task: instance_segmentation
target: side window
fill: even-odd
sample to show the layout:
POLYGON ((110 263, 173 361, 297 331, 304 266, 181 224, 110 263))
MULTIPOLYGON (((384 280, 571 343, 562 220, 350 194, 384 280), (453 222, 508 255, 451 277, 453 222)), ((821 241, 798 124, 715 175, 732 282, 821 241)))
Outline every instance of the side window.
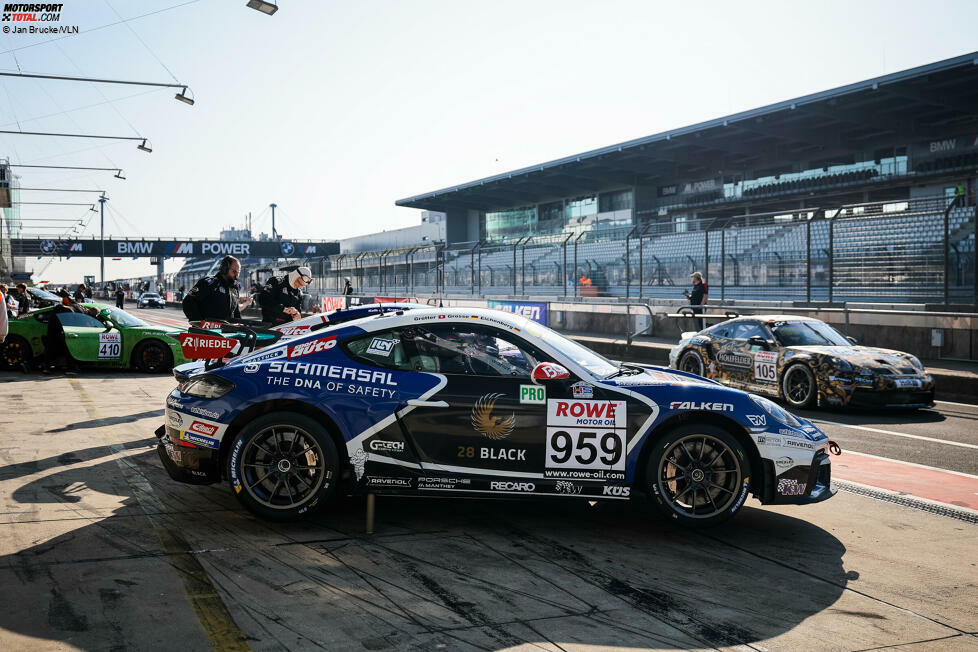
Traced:
POLYGON ((544 358, 539 352, 507 334, 483 326, 462 324, 447 324, 443 326, 433 325, 421 329, 414 341, 418 358, 415 366, 420 370, 435 371, 440 373, 529 378, 530 372, 544 358))
POLYGON ((761 337, 767 340, 767 336, 759 323, 747 321, 749 322, 741 322, 737 324, 733 333, 732 337, 739 340, 746 340, 755 336, 761 337))
POLYGON ((410 340, 413 334, 402 332, 402 328, 368 334, 360 338, 346 342, 344 346, 349 355, 357 361, 375 366, 405 370, 414 370, 406 351, 404 334, 410 340))
POLYGON ((86 314, 71 312, 57 313, 57 317, 63 326, 81 327, 85 327, 105 329, 105 325, 98 320, 86 314))
POLYGON ((719 324, 708 331, 713 337, 726 338, 731 337, 731 333, 735 325, 731 324, 719 324))

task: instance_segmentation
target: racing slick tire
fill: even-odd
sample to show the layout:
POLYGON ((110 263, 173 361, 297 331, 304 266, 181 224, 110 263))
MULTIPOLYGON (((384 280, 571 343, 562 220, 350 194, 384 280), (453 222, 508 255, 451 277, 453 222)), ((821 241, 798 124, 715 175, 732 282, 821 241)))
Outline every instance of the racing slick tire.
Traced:
POLYGON ((169 349, 161 342, 157 340, 151 340, 140 343, 133 352, 132 357, 132 361, 138 370, 148 373, 160 373, 169 371, 173 365, 173 356, 169 349))
POLYGON ((798 363, 786 368, 782 375, 781 384, 782 396, 793 408, 800 409, 808 408, 814 405, 818 392, 817 382, 814 374, 806 363, 798 363))
POLYGON ((686 350, 681 356, 678 361, 677 366, 679 370, 694 374, 702 377, 705 373, 705 366, 702 357, 697 351, 691 350, 686 350))
POLYGON ((687 423, 667 431, 654 441, 646 462, 644 479, 651 503, 659 514, 669 520, 688 527, 701 528, 716 526, 733 517, 742 507, 749 493, 751 473, 750 459, 742 444, 726 430, 713 425, 702 423, 687 423))
POLYGON ((291 521, 305 518, 327 502, 334 490, 340 466, 340 457, 333 439, 323 426, 307 416, 291 412, 273 412, 251 421, 233 440, 227 460, 227 474, 236 497, 249 511, 265 519, 279 521, 291 521))
POLYGON ((16 335, 9 335, 0 346, 0 364, 5 369, 16 369, 33 358, 31 347, 27 340, 20 336, 16 335))

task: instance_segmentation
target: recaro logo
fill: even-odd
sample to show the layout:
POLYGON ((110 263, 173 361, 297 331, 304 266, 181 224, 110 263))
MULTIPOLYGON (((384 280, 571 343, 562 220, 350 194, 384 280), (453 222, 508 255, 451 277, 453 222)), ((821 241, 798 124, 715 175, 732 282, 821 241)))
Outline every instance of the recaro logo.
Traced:
POLYGON ((713 403, 705 402, 681 402, 675 401, 670 403, 670 408, 676 410, 691 410, 724 411, 733 411, 735 407, 731 404, 714 402, 713 403))
POLYGON ((208 436, 212 436, 218 431, 218 427, 199 421, 194 421, 190 426, 189 430, 208 436))
POLYGON ((490 489, 498 491, 512 491, 531 492, 535 491, 535 483, 524 483, 508 482, 494 481, 490 483, 490 489))

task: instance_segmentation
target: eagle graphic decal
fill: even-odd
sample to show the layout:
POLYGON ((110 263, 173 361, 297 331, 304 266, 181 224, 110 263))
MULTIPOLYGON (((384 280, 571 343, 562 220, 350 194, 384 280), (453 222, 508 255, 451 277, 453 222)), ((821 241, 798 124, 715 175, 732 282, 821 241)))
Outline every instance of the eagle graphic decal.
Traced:
POLYGON ((492 393, 481 396, 475 403, 471 412, 471 422, 474 429, 490 439, 494 440, 503 439, 509 436, 515 427, 515 414, 511 414, 507 419, 492 414, 496 401, 505 394, 492 393))

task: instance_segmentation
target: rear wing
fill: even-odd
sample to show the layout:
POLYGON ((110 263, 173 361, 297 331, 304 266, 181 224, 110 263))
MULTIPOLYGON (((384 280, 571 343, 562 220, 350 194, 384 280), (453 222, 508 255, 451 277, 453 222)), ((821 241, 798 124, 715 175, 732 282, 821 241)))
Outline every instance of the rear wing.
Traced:
POLYGON ((695 313, 691 306, 684 306, 675 313, 670 313, 665 316, 672 318, 692 318, 710 320, 716 320, 723 321, 739 317, 741 315, 735 311, 727 310, 722 313, 695 313))
POLYGON ((233 358, 250 353, 256 349, 276 343, 283 337, 283 333, 253 323, 201 322, 191 322, 190 328, 177 336, 184 356, 194 360, 205 360, 205 369, 212 369, 220 366, 233 358))

